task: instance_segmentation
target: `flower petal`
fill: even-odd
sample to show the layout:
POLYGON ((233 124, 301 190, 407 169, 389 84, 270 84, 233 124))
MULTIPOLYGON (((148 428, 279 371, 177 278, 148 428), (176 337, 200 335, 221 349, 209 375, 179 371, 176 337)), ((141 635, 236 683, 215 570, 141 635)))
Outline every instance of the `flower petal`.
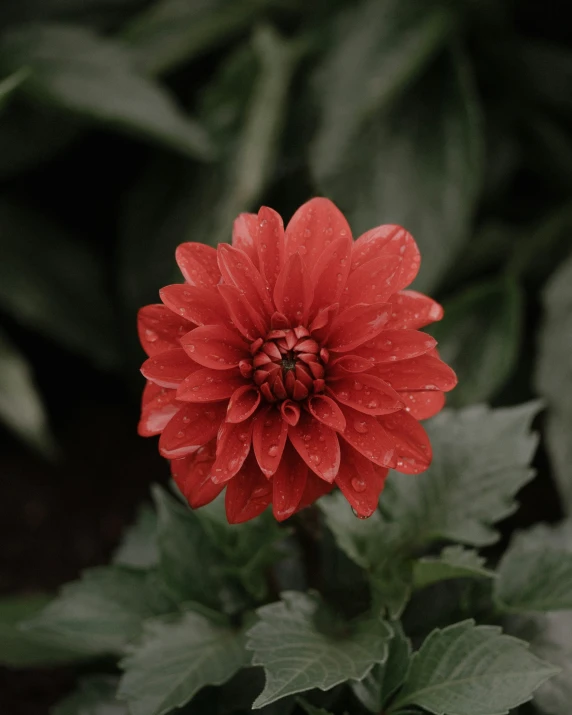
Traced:
POLYGON ((310 412, 316 419, 332 429, 336 431, 343 431, 345 428, 345 419, 342 412, 336 402, 327 396, 318 394, 311 397, 308 401, 307 405, 310 412))
POLYGON ((237 368, 230 370, 213 370, 209 368, 201 368, 197 365, 198 369, 182 381, 177 392, 177 399, 190 402, 213 402, 228 399, 238 387, 248 383, 237 368))
POLYGON ((141 373, 149 380, 160 386, 170 388, 178 388, 185 378, 197 370, 198 366, 191 360, 182 348, 177 348, 165 352, 147 359, 141 367, 141 373))
POLYGON ((253 385, 243 385, 236 390, 232 395, 228 404, 226 421, 233 423, 239 423, 244 421, 254 413, 260 403, 261 397, 259 390, 253 385))
POLYGON ((188 403, 180 407, 177 413, 165 428, 159 441, 159 450, 161 455, 169 459, 176 459, 195 452, 216 436, 222 422, 225 418, 226 412, 224 403, 216 403, 206 406, 200 404, 188 403))
POLYGON ((232 246, 237 249, 243 251, 250 259, 257 268, 258 266, 258 254, 256 242, 258 227, 258 218, 256 214, 250 213, 241 213, 235 220, 233 224, 232 239, 232 246))
POLYGON ((179 347, 178 339, 183 334, 193 328, 193 324, 178 315, 174 315, 172 311, 162 304, 155 304, 145 306, 139 310, 137 318, 138 333, 141 344, 147 355, 151 356, 179 347))
POLYGON ((210 471, 214 461, 215 439, 208 444, 202 447, 195 453, 183 458, 171 460, 171 470, 174 481, 192 508, 196 509, 209 503, 215 499, 225 486, 213 483, 210 477, 210 471))
POLYGON ((267 207, 262 207, 258 214, 258 229, 257 244, 260 272, 268 284, 271 290, 273 290, 278 275, 283 264, 284 256, 284 229, 281 216, 275 211, 267 207))
POLYGON ((402 270, 401 265, 403 260, 398 256, 382 256, 366 263, 350 274, 340 303, 343 308, 361 303, 384 303, 398 290, 397 286, 402 270))
POLYGON ((264 316, 264 312, 270 315, 273 311, 269 290, 260 273, 247 254, 226 244, 219 244, 218 249, 218 263, 225 283, 232 285, 238 288, 241 293, 252 307, 264 316))
POLYGON ((418 391, 416 392, 401 392, 399 393, 406 406, 406 410, 417 420, 422 420, 430 418, 440 412, 445 403, 445 396, 443 392, 439 391, 418 391))
POLYGON ((338 208, 328 199, 318 197, 310 200, 304 204, 295 212, 287 226, 285 233, 285 254, 287 258, 296 253, 302 255, 306 265, 311 271, 322 253, 331 242, 341 237, 351 237, 351 230, 345 218, 338 208))
POLYGON ((263 476, 252 454, 237 475, 227 485, 225 497, 225 504, 227 519, 230 524, 242 523, 256 517, 264 511, 270 503, 272 498, 272 483, 263 476))
POLYGON ((432 458, 432 452, 429 437, 420 423, 405 410, 396 413, 378 418, 379 422, 391 437, 395 447, 396 464, 394 468, 402 473, 415 474, 425 471, 430 465, 432 458))
POLYGON ((252 441, 254 452, 261 470, 268 477, 272 476, 277 470, 281 460, 288 433, 288 426, 277 407, 270 406, 258 412, 253 424, 253 430, 252 441))
POLYGON ((390 387, 382 380, 372 375, 364 374, 355 375, 328 380, 328 388, 338 402, 347 405, 360 412, 372 415, 382 415, 392 413, 404 408, 404 404, 397 392, 390 387))
POLYGON ((392 308, 391 314, 386 327, 388 329, 401 329, 405 328, 418 329, 426 326, 434 322, 441 320, 443 316, 443 309, 438 303, 427 296, 417 292, 408 290, 399 292, 391 297, 390 301, 392 308))
POLYGON ((278 469, 272 478, 271 482, 273 487, 272 501, 273 513, 277 521, 283 521, 292 515, 297 509, 305 489, 308 476, 308 467, 289 442, 286 447, 278 469))
POLYGON ((302 411, 297 425, 289 427, 289 438, 296 450, 313 472, 326 481, 333 482, 338 471, 340 462, 340 450, 337 435, 333 430, 320 422, 306 412, 302 411))
POLYGON ((250 357, 248 345, 235 330, 216 325, 206 325, 197 328, 184 335, 180 341, 184 350, 194 361, 203 366, 216 370, 226 370, 238 366, 239 362, 250 357))
MULTIPOLYGON (((355 354, 346 354, 332 360, 329 366, 328 373, 328 377, 342 377, 347 375, 347 373, 359 373, 364 372, 370 369, 374 363, 371 359, 367 359, 355 354)), ((359 351, 361 348, 357 348, 359 351)))
POLYGON ((437 345, 436 340, 427 334, 419 331, 406 329, 398 330, 384 330, 373 340, 356 348, 355 354, 377 363, 388 363, 413 358, 427 353, 437 345))
POLYGON ((325 481, 309 470, 307 475, 307 479, 305 489, 297 508, 296 511, 297 512, 311 505, 320 498, 334 489, 335 485, 325 481))
POLYGON ((370 230, 363 234, 355 241, 352 252, 352 270, 381 255, 395 255, 403 258, 400 277, 397 283, 397 290, 404 288, 412 282, 418 273, 421 259, 418 247, 411 234, 401 227, 396 225, 383 225, 370 230))
POLYGON ((264 337, 268 331, 268 324, 264 317, 253 308, 242 296, 238 288, 224 284, 220 284, 218 289, 227 309, 229 315, 234 326, 248 340, 253 341, 260 337, 264 337))
POLYGON ((380 493, 383 489, 389 470, 375 465, 345 442, 341 447, 342 453, 340 469, 336 478, 336 483, 357 515, 362 518, 367 518, 375 512, 378 506, 380 493))
POLYGON ((198 325, 229 325, 230 323, 225 304, 217 291, 209 288, 197 287, 184 284, 174 284, 160 290, 160 298, 168 309, 198 325))
POLYGON ((307 270, 299 254, 293 254, 286 262, 278 276, 274 290, 274 302, 278 311, 287 317, 293 328, 306 323, 313 298, 313 287, 307 270))
POLYGON ((216 459, 211 471, 211 475, 214 482, 219 484, 227 482, 236 475, 244 463, 250 451, 252 434, 253 417, 245 422, 238 424, 223 422, 219 431, 217 442, 216 459))
POLYGON ((383 467, 393 467, 396 462, 394 447, 391 437, 381 426, 377 417, 359 412, 347 406, 341 405, 342 411, 346 419, 346 428, 341 436, 353 447, 373 463, 383 467))
POLYGON ((321 255, 316 262, 311 275, 311 280, 314 287, 314 298, 310 315, 315 316, 320 310, 337 302, 345 289, 350 269, 352 242, 349 234, 333 241, 321 255))
POLYGON ((386 382, 394 389, 398 391, 415 391, 440 390, 446 392, 451 390, 457 385, 457 378, 453 370, 440 359, 431 355, 426 354, 411 359, 390 363, 381 363, 374 366, 372 372, 386 382))
POLYGON ((176 392, 174 389, 167 389, 148 381, 143 391, 141 415, 138 425, 138 434, 145 437, 157 435, 161 433, 168 423, 181 407, 175 402, 176 392))
POLYGON ((287 399, 280 403, 280 408, 281 414, 283 418, 289 425, 293 426, 297 425, 300 418, 301 411, 298 403, 288 399, 287 399))
POLYGON ((185 279, 189 285, 207 289, 212 288, 218 284, 220 279, 220 272, 217 262, 216 250, 212 247, 201 243, 188 242, 179 245, 176 250, 175 254, 177 263, 185 279))
POLYGON ((382 331, 390 313, 390 305, 386 303, 380 303, 371 305, 359 304, 351 307, 342 312, 333 320, 331 330, 326 342, 327 349, 339 352, 347 352, 374 338, 382 331))

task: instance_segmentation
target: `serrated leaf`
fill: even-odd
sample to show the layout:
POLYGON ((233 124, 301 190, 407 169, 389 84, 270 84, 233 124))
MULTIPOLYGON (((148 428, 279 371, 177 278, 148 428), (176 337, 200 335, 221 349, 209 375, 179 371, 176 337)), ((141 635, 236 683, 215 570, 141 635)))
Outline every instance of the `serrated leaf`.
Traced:
POLYGON ((240 632, 227 626, 216 625, 198 613, 188 612, 181 615, 150 621, 146 624, 141 641, 122 662, 121 666, 125 671, 119 687, 118 698, 128 702, 130 715, 161 715, 184 705, 205 685, 219 685, 225 682, 250 661, 244 647, 244 637, 240 632))
POLYGON ((438 342, 440 356, 456 371, 460 383, 451 394, 450 405, 463 405, 488 401, 502 386, 513 370, 518 354, 523 314, 523 297, 521 289, 513 279, 504 278, 490 283, 473 285, 444 304, 445 314, 443 320, 433 326, 431 332, 438 342))
POLYGON ((158 84, 138 73, 134 68, 134 62, 127 49, 109 39, 99 37, 84 27, 60 24, 39 23, 12 29, 5 33, 0 42, 0 65, 10 69, 26 67, 30 73, 21 92, 37 101, 63 108, 73 113, 161 143, 194 158, 209 158, 212 150, 207 135, 201 127, 179 110, 166 91, 158 84))
POLYGON ((139 634, 143 621, 156 613, 153 609, 147 573, 118 566, 92 568, 84 572, 80 580, 65 585, 58 596, 37 615, 25 624, 26 631, 35 636, 42 637, 54 645, 72 649, 87 656, 96 656, 122 653, 126 645, 139 634))
POLYGON ((462 546, 453 545, 444 548, 439 556, 431 556, 423 557, 415 561, 413 565, 413 580, 415 588, 423 588, 429 585, 440 581, 461 578, 486 578, 490 579, 495 577, 495 573, 485 567, 485 559, 479 556, 477 551, 463 548, 462 546))
POLYGON ((380 504, 391 530, 392 538, 412 549, 441 539, 445 539, 475 546, 482 546, 494 543, 499 537, 493 524, 513 513, 516 507, 515 494, 534 474, 528 466, 536 447, 537 439, 530 431, 530 423, 541 406, 537 401, 516 407, 493 409, 483 406, 468 407, 458 411, 446 410, 426 424, 433 448, 433 463, 421 478, 398 474, 391 474, 380 500, 380 504))
POLYGON ((569 396, 572 392, 572 374, 570 370, 568 357, 572 348, 572 256, 558 270, 551 279, 544 292, 544 323, 542 327, 539 344, 539 354, 536 378, 537 389, 547 402, 546 440, 556 482, 566 511, 572 514, 572 441, 570 437, 572 430, 572 406, 569 396))
POLYGON ((116 677, 102 675, 83 678, 80 682, 76 691, 55 705, 51 711, 51 715, 129 715, 127 707, 116 699, 117 686, 119 681, 116 677))
POLYGON ((308 595, 295 592, 284 592, 280 602, 264 606, 257 611, 259 620, 248 632, 247 649, 254 651, 252 664, 263 666, 266 674, 266 686, 252 706, 255 710, 286 696, 316 688, 327 690, 347 680, 362 680, 376 663, 383 663, 387 656, 387 641, 391 636, 391 631, 385 622, 379 619, 373 619, 354 624, 347 636, 334 638, 318 630, 315 620, 319 607, 318 601, 308 595))
POLYGON ((135 523, 124 533, 121 542, 114 555, 113 560, 115 564, 136 568, 149 569, 157 566, 159 558, 157 543, 157 517, 155 512, 149 507, 145 505, 139 509, 135 523))
POLYGON ((503 634, 500 628, 489 626, 476 626, 473 621, 464 621, 440 630, 433 631, 426 639, 418 652, 414 654, 406 681, 389 711, 393 713, 404 706, 417 705, 436 715, 503 715, 513 708, 529 700, 536 688, 558 672, 554 667, 530 653, 527 643, 503 634))

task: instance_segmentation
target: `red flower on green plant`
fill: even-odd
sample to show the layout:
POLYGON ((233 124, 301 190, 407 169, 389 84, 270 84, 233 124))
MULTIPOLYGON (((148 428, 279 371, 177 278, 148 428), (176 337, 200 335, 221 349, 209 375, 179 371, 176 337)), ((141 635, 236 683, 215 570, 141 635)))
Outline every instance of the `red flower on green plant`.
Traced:
POLYGON ((225 501, 228 521, 236 524, 257 516, 271 503, 276 519, 283 520, 337 486, 360 518, 373 514, 390 467, 406 474, 423 472, 431 462, 431 444, 419 421, 437 413, 444 404, 444 393, 456 385, 456 375, 435 353, 435 340, 418 329, 442 317, 442 308, 428 296, 406 289, 418 272, 421 257, 412 236, 400 226, 386 225, 369 230, 354 242, 346 219, 331 201, 318 197, 299 207, 284 231, 281 216, 265 206, 256 214, 241 214, 234 223, 232 243, 213 248, 199 243, 184 243, 176 250, 176 260, 186 281, 160 290, 161 304, 145 306, 139 313, 138 326, 142 345, 149 356, 140 369, 148 381, 144 391, 139 432, 145 436, 160 434, 159 450, 171 463, 174 480, 194 509, 210 502, 226 487, 225 501))

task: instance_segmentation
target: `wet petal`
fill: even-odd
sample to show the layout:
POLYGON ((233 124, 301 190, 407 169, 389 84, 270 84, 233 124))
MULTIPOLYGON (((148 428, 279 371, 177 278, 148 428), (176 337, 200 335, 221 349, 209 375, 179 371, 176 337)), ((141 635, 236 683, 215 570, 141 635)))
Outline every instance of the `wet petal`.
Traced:
POLYGON ((174 315, 172 311, 162 304, 146 305, 139 310, 137 322, 138 333, 141 344, 147 355, 152 356, 179 347, 178 338, 192 328, 194 324, 179 316, 174 315))
POLYGON ((359 412, 345 405, 340 405, 346 420, 346 428, 341 436, 352 446, 365 457, 376 464, 383 467, 393 467, 396 461, 394 454, 394 447, 391 437, 381 426, 378 421, 379 418, 359 412))
POLYGON ((228 404, 226 421, 233 423, 239 423, 244 421, 254 413, 260 403, 261 397, 259 390, 253 385, 243 385, 236 390, 232 395, 228 404))
POLYGON ((415 330, 405 329, 401 330, 383 330, 376 338, 356 348, 355 354, 377 363, 393 362, 413 358, 427 353, 435 347, 437 343, 434 338, 425 333, 415 330))
POLYGON ((257 245, 260 271, 271 289, 273 291, 276 280, 284 261, 284 230, 281 216, 275 211, 267 207, 262 207, 258 214, 258 228, 257 245))
POLYGON ((280 408, 281 414, 283 418, 288 424, 293 426, 297 425, 300 418, 301 411, 298 403, 296 403, 289 399, 287 399, 280 404, 280 408))
POLYGON ((440 359, 431 355, 426 354, 407 360, 390 363, 381 363, 374 366, 372 372, 386 382, 394 389, 398 391, 418 391, 439 390, 447 392, 453 389, 457 383, 457 378, 453 370, 440 359))
POLYGON ((189 320, 198 325, 229 325, 230 323, 226 307, 217 290, 180 284, 174 284, 160 290, 160 297, 164 304, 174 313, 189 320))
POLYGON ((264 314, 264 310, 269 316, 273 311, 268 288, 260 273, 251 260, 245 253, 226 244, 219 244, 218 249, 218 263, 225 283, 235 286, 254 309, 264 314))
POLYGON ((250 259, 257 268, 258 266, 258 254, 256 242, 258 227, 258 218, 256 214, 250 213, 240 213, 233 223, 232 242, 233 247, 244 252, 250 259))
POLYGON ((286 262, 278 276, 274 290, 274 302, 278 311, 288 318, 292 327, 306 323, 313 298, 313 287, 308 273, 299 255, 294 253, 286 262))
POLYGON ((334 240, 317 260, 311 275, 311 280, 314 286, 314 298, 311 310, 311 315, 316 315, 320 310, 337 302, 345 288, 350 268, 352 243, 350 235, 334 240))
POLYGON ((438 303, 427 296, 417 292, 408 290, 395 294, 389 299, 392 307, 391 314, 386 327, 388 329, 401 328, 419 329, 442 319, 443 315, 443 309, 438 303))
POLYGON ((308 467, 289 442, 286 447, 278 469, 272 478, 271 482, 273 487, 272 500, 273 514, 278 521, 283 521, 292 515, 297 509, 305 489, 308 475, 308 467))
POLYGON ((242 523, 256 517, 264 511, 270 503, 272 498, 272 482, 266 479, 260 470, 252 454, 240 471, 227 485, 225 497, 225 504, 227 519, 230 524, 242 523))
POLYGON ((308 401, 308 408, 311 414, 320 422, 336 431, 343 431, 345 428, 345 419, 339 407, 336 402, 326 395, 313 395, 308 401))
MULTIPOLYGON (((368 370, 373 366, 373 361, 355 354, 346 354, 332 360, 328 369, 328 377, 343 377, 347 375, 347 373, 360 373, 368 370)), ((361 347, 356 349, 361 350, 361 347)))
POLYGON ((226 370, 238 366, 241 360, 250 358, 249 346, 240 335, 234 330, 220 326, 212 325, 198 327, 181 337, 181 345, 191 359, 203 366, 216 370, 226 370))
POLYGON ((375 465, 345 442, 342 446, 342 458, 339 472, 336 478, 336 484, 340 489, 351 506, 359 517, 366 518, 372 515, 378 507, 380 493, 383 489, 388 472, 388 468, 381 468, 375 465))
POLYGON ((297 512, 311 505, 320 498, 334 489, 335 485, 325 481, 309 470, 307 476, 306 486, 296 511, 297 512))
POLYGON ((159 452, 168 459, 176 459, 195 452, 216 436, 222 422, 225 418, 226 412, 224 403, 216 403, 206 406, 201 404, 187 403, 180 407, 176 415, 169 423, 164 430, 159 441, 159 452))
POLYGON ((402 473, 415 474, 425 471, 430 465, 432 458, 431 445, 427 434, 421 424, 406 411, 402 411, 378 418, 379 422, 391 437, 395 447, 396 464, 394 468, 402 473))
POLYGON ((190 402, 213 402, 228 399, 238 387, 250 383, 242 376, 237 368, 230 370, 215 370, 200 367, 180 384, 177 393, 177 399, 190 402))
POLYGON ((390 306, 386 303, 368 305, 355 305, 340 313, 334 320, 329 334, 326 343, 328 349, 340 352, 347 352, 374 338, 382 331, 390 313, 390 306))
POLYGON ((216 460, 212 468, 211 475, 216 484, 226 483, 236 475, 244 463, 250 451, 252 433, 253 417, 246 421, 239 424, 224 422, 219 432, 217 442, 216 460))
POLYGON ((340 303, 343 308, 361 303, 382 303, 387 302, 391 295, 397 292, 397 286, 401 272, 402 259, 397 256, 382 256, 366 263, 350 274, 340 303))
POLYGON ((210 477, 210 471, 214 461, 215 439, 208 444, 202 447, 195 453, 183 458, 171 460, 171 469, 173 478, 178 487, 192 508, 196 509, 213 501, 221 492, 224 486, 213 483, 210 477))
POLYGON ((400 256, 403 260, 397 290, 404 288, 412 282, 418 273, 421 258, 417 245, 410 233, 398 225, 383 225, 368 231, 360 236, 354 243, 352 254, 352 270, 381 255, 391 255, 400 256))
POLYGON ((250 341, 253 341, 260 337, 264 337, 268 330, 268 322, 262 314, 257 311, 248 303, 241 294, 238 288, 224 284, 220 284, 218 289, 225 304, 232 323, 241 334, 250 341))
POLYGON ((444 407, 445 401, 445 396, 443 392, 439 391, 419 391, 415 392, 401 392, 399 393, 406 406, 406 410, 417 420, 422 420, 427 419, 437 414, 444 407))
POLYGON ((160 386, 170 388, 178 388, 185 378, 197 370, 198 366, 191 360, 182 348, 177 348, 149 358, 144 362, 141 368, 141 373, 149 380, 160 386))
POLYGON ((141 416, 138 425, 138 435, 146 437, 156 435, 161 433, 180 408, 180 404, 175 403, 176 390, 162 387, 151 382, 147 382, 143 392, 142 401, 141 416))
POLYGON ((364 374, 355 375, 339 378, 328 381, 328 388, 338 402, 347 405, 360 412, 372 415, 385 415, 403 409, 404 404, 397 392, 390 387, 382 380, 372 375, 364 374))
POLYGON ((333 482, 338 471, 340 462, 340 450, 337 435, 333 430, 317 420, 311 415, 302 411, 297 425, 289 427, 289 438, 296 450, 313 472, 326 481, 333 482))
POLYGON ((178 246, 175 254, 177 263, 185 279, 189 285, 204 288, 212 288, 217 285, 220 279, 220 272, 217 262, 216 250, 210 246, 200 243, 187 242, 178 246))
POLYGON ((270 406, 259 412, 254 420, 252 441, 254 452, 261 470, 268 477, 274 474, 278 468, 283 453, 288 431, 288 427, 279 410, 275 407, 270 406))

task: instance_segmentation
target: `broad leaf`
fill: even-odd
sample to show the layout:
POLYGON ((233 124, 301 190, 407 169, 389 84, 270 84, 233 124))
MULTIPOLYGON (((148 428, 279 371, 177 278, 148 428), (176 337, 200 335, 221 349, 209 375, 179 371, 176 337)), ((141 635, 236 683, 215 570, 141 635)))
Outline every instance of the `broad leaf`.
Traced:
POLYGON ((142 506, 139 511, 135 522, 124 534, 121 542, 114 555, 113 563, 136 568, 149 569, 158 565, 157 530, 157 517, 154 511, 148 506, 142 506))
POLYGON ((8 339, 4 334, 0 331, 0 419, 5 425, 33 447, 48 455, 54 452, 54 444, 48 426, 47 416, 40 396, 35 386, 31 368, 26 359, 8 339))
POLYGON ((51 24, 27 25, 8 31, 0 42, 0 66, 12 70, 22 67, 28 68, 29 76, 20 91, 35 100, 60 107, 89 119, 103 122, 124 131, 137 134, 173 148, 191 157, 208 158, 211 153, 208 137, 202 128, 178 109, 165 90, 135 71, 133 59, 126 49, 108 39, 103 39, 79 26, 51 24))
POLYGON ((308 715, 331 715, 333 714, 323 708, 317 707, 309 703, 300 697, 297 701, 298 704, 302 710, 304 712, 308 715))
POLYGON ((461 578, 494 578, 495 573, 485 567, 485 559, 479 556, 476 551, 458 546, 449 546, 444 548, 439 556, 435 557, 431 556, 423 557, 415 561, 413 567, 413 579, 415 588, 421 588, 440 581, 461 578))
POLYGON ((28 75, 28 71, 25 67, 16 71, 0 80, 0 112, 4 105, 8 100, 11 94, 24 82, 28 75))
POLYGON ((219 685, 225 682, 249 661, 249 654, 244 650, 244 635, 230 627, 215 624, 204 616, 193 612, 188 612, 181 615, 150 621, 146 624, 142 640, 120 664, 125 671, 118 693, 119 698, 128 702, 130 715, 161 715, 184 705, 205 685, 219 685))
POLYGON ((116 699, 118 679, 111 676, 90 676, 81 680, 76 691, 61 701, 50 711, 52 715, 129 715, 127 707, 116 699))
POLYGON ((547 400, 548 406, 546 428, 546 440, 557 484, 564 506, 568 513, 572 513, 572 441, 570 437, 572 430, 572 404, 569 397, 572 392, 572 373, 570 369, 569 359, 572 349, 572 256, 561 267, 551 279, 544 293, 545 318, 540 338, 538 366, 536 380, 538 391, 547 400))
POLYGON ((295 592, 284 592, 281 601, 258 609, 259 621, 249 630, 247 648, 254 651, 252 664, 263 666, 266 674, 266 686, 254 703, 253 708, 260 708, 288 695, 316 688, 327 690, 347 680, 360 680, 368 674, 375 663, 383 663, 387 656, 387 641, 391 636, 391 631, 382 620, 373 618, 369 620, 347 625, 348 634, 341 637, 334 637, 319 630, 315 621, 319 611, 319 602, 308 595, 295 592))
POLYGON ((490 626, 475 626, 474 621, 465 621, 440 630, 433 631, 414 655, 405 683, 389 711, 393 713, 405 706, 417 705, 436 715, 501 715, 529 700, 536 688, 558 672, 553 666, 531 654, 526 643, 510 636, 504 635, 499 628, 490 626))
POLYGON ((431 333, 437 340, 441 357, 455 369, 460 383, 451 394, 450 403, 454 405, 471 404, 488 401, 502 386, 513 370, 518 354, 523 314, 523 297, 519 286, 512 279, 502 279, 494 282, 472 286, 444 304, 445 312, 444 318, 432 328, 431 333))

